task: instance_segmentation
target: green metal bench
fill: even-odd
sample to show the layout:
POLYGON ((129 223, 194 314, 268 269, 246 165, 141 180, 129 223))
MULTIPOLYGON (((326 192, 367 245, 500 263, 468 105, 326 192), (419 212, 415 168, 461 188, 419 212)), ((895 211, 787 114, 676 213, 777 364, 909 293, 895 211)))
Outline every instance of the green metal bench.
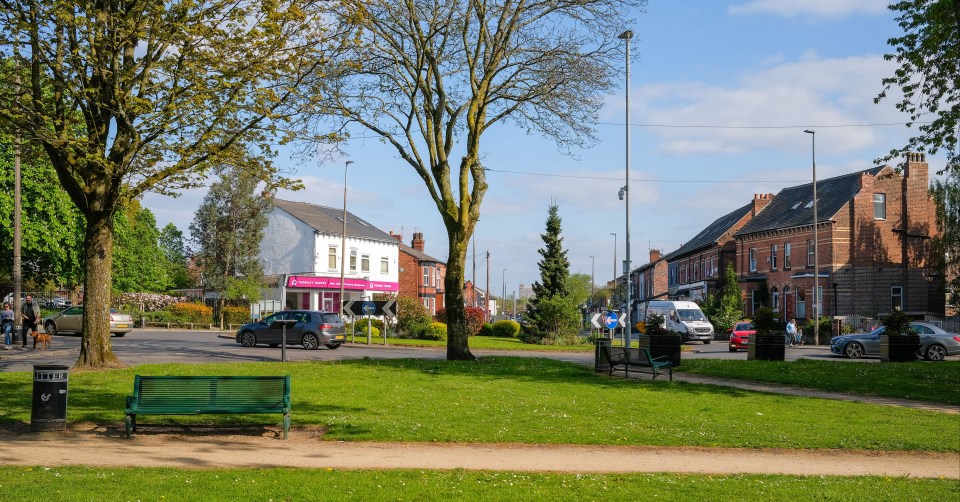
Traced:
POLYGON ((654 379, 664 370, 668 370, 670 379, 672 382, 672 363, 667 356, 662 356, 655 358, 651 357, 648 349, 644 348, 631 349, 628 351, 621 347, 612 347, 604 344, 603 349, 606 353, 607 358, 609 362, 609 375, 612 375, 614 371, 623 371, 628 378, 630 369, 636 372, 652 374, 654 379))
POLYGON ((135 375, 133 395, 126 397, 125 420, 127 437, 137 428, 137 415, 248 414, 283 414, 283 437, 287 440, 290 424, 291 404, 290 375, 282 376, 147 376, 135 375))

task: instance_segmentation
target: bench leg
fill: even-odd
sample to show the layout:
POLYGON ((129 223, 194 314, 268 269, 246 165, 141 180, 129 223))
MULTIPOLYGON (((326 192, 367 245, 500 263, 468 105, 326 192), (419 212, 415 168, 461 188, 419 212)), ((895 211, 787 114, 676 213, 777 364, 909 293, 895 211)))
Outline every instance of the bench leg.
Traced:
POLYGON ((126 437, 131 437, 131 435, 133 428, 133 424, 132 419, 130 415, 126 415, 124 421, 125 423, 126 437))
POLYGON ((285 412, 284 416, 283 425, 283 439, 286 440, 288 439, 288 431, 290 427, 291 421, 290 414, 285 412))

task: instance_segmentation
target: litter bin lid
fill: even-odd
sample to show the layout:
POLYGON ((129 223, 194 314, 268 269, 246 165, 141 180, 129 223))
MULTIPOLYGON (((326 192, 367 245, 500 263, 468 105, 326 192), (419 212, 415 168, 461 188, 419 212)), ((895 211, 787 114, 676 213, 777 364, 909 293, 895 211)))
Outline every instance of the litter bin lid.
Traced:
POLYGON ((47 370, 54 371, 58 370, 60 371, 65 370, 69 370, 69 366, 64 365, 50 364, 35 364, 33 366, 34 370, 42 370, 40 371, 47 370))

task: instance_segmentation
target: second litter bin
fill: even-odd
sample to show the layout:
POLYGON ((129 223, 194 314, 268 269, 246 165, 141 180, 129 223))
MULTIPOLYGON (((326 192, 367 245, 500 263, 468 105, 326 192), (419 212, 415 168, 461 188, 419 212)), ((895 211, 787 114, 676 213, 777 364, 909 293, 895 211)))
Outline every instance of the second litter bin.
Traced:
POLYGON ((64 365, 46 365, 34 365, 34 376, 31 421, 31 431, 66 430, 66 418, 68 387, 68 375, 69 367, 64 365))

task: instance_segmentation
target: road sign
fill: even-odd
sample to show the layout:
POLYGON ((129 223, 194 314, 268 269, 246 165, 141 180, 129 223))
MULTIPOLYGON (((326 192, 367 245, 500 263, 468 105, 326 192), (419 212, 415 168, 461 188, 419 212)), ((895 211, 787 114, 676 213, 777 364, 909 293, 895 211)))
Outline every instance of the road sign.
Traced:
POLYGON ((396 316, 396 300, 389 300, 387 301, 349 301, 344 303, 342 310, 342 315, 354 315, 359 316, 364 315, 369 316, 373 315, 378 316, 382 315, 392 317, 396 316))
POLYGON ((618 315, 614 312, 608 312, 604 315, 603 320, 604 326, 609 329, 613 329, 619 324, 618 315))
POLYGON ((603 326, 600 322, 601 314, 599 313, 594 313, 592 317, 591 318, 591 322, 592 326, 598 328, 602 328, 603 326))

